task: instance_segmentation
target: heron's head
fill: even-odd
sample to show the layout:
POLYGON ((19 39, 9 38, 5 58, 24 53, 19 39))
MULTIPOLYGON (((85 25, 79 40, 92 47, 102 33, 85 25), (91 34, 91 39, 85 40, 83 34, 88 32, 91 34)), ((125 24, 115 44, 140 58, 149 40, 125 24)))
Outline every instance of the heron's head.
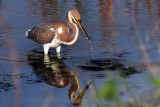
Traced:
POLYGON ((72 21, 73 19, 75 23, 78 24, 78 25, 85 35, 88 40, 90 40, 90 39, 87 34, 83 27, 82 26, 80 22, 82 22, 80 20, 80 16, 79 12, 75 9, 71 9, 73 8, 69 9, 68 13, 69 19, 72 23, 72 21))
POLYGON ((78 19, 76 20, 80 20, 80 16, 79 12, 75 9, 71 9, 73 8, 69 9, 68 13, 69 11, 69 17, 73 19, 73 20, 78 19))

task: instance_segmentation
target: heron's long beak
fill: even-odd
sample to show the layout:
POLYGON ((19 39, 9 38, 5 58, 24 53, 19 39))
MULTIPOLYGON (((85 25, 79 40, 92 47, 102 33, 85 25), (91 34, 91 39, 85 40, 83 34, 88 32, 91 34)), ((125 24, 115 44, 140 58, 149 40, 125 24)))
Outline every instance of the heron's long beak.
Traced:
POLYGON ((74 17, 75 21, 79 26, 85 35, 88 40, 90 40, 90 39, 87 35, 86 31, 84 29, 81 24, 75 16, 75 19, 74 17))

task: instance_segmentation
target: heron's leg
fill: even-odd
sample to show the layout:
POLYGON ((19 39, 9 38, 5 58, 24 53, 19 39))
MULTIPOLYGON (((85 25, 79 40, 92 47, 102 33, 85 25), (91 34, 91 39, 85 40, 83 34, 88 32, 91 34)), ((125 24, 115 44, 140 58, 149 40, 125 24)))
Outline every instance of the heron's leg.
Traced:
POLYGON ((44 62, 49 63, 50 61, 48 54, 45 54, 44 57, 44 62))
POLYGON ((44 53, 44 54, 48 54, 49 48, 50 47, 46 44, 43 45, 44 53))
POLYGON ((61 45, 60 45, 56 48, 57 56, 60 60, 61 58, 60 52, 61 48, 61 45))
POLYGON ((60 53, 61 47, 61 45, 60 45, 56 48, 56 52, 59 53, 60 53))

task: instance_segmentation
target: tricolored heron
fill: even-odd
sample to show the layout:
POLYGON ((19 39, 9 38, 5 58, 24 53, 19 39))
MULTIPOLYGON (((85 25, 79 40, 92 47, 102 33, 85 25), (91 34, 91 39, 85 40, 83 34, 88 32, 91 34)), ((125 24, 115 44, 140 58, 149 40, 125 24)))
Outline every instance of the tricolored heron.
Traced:
POLYGON ((41 44, 43 44, 44 54, 48 54, 49 48, 54 47, 52 48, 56 48, 56 52, 60 54, 61 44, 70 45, 74 44, 77 41, 79 33, 79 28, 78 30, 77 24, 78 24, 80 28, 81 28, 87 39, 89 39, 89 38, 86 33, 79 21, 80 19, 80 15, 78 11, 74 9, 69 9, 69 10, 66 16, 67 23, 69 27, 68 29, 68 27, 63 23, 59 21, 53 21, 42 23, 36 26, 31 29, 29 29, 26 33, 27 38, 32 39, 32 40, 41 44), (73 32, 72 35, 69 35, 69 28, 70 28, 71 28, 73 32))

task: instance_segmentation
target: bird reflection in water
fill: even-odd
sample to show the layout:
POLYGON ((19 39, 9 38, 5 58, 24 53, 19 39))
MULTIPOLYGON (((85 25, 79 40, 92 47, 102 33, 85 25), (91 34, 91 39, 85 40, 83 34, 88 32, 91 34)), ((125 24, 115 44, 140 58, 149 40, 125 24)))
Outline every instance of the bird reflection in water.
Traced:
POLYGON ((29 65, 31 65, 33 68, 33 70, 36 75, 40 81, 44 81, 46 83, 55 87, 62 88, 63 88, 69 85, 70 84, 71 86, 68 91, 68 96, 70 100, 71 103, 75 106, 80 105, 82 103, 83 97, 86 91, 91 83, 91 82, 87 84, 81 92, 79 92, 80 88, 80 83, 79 78, 74 71, 69 71, 69 70, 65 64, 62 60, 55 56, 42 55, 36 55, 30 54, 28 55, 29 65))

